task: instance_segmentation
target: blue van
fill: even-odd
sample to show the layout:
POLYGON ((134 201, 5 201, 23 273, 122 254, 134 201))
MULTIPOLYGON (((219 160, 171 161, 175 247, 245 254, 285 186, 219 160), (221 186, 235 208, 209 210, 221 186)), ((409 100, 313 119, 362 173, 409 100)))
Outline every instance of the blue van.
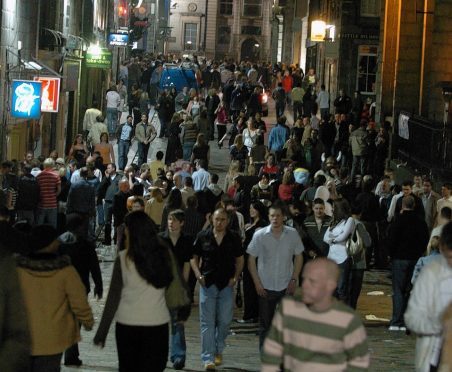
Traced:
POLYGON ((194 70, 170 64, 165 64, 163 68, 162 74, 160 80, 160 90, 169 89, 175 87, 177 92, 182 91, 183 87, 193 88, 198 89, 198 85, 195 74, 194 70))

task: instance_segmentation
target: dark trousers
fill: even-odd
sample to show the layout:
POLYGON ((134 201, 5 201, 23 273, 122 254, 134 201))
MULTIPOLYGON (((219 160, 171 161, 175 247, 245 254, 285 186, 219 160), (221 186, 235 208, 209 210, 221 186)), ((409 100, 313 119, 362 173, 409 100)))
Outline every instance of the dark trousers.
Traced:
POLYGON ((364 225, 371 238, 372 244, 370 248, 366 248, 366 263, 368 268, 370 267, 370 263, 373 255, 374 259, 374 265, 381 268, 383 261, 381 254, 378 249, 379 247, 379 240, 378 227, 376 222, 363 222, 364 225))
POLYGON ((244 305, 244 311, 243 318, 244 320, 257 319, 259 314, 259 298, 257 294, 253 280, 246 265, 245 264, 243 272, 243 283, 244 305))
POLYGON ((53 355, 37 356, 30 356, 30 372, 59 372, 61 369, 61 361, 62 353, 53 355))
POLYGON ((106 245, 110 245, 111 243, 112 221, 113 219, 112 202, 106 201, 105 201, 104 206, 105 225, 104 236, 104 242, 106 245))
POLYGON ((410 285, 413 272, 416 262, 416 260, 406 260, 394 259, 392 263, 392 281, 393 295, 392 299, 393 305, 393 309, 392 318, 390 324, 392 326, 404 326, 404 321, 403 316, 408 302, 410 285))
POLYGON ((116 323, 116 338, 119 366, 119 372, 146 372, 151 371, 159 372, 165 370, 168 357, 169 339, 169 328, 168 324, 156 326, 132 326, 124 325, 120 323, 116 323))
POLYGON ((340 270, 340 274, 336 291, 335 292, 335 297, 342 301, 346 304, 349 304, 349 287, 351 268, 351 259, 347 258, 344 262, 338 265, 340 270))
POLYGON ((276 307, 282 298, 285 294, 286 290, 280 291, 274 291, 266 290, 267 294, 266 298, 262 297, 259 297, 259 342, 260 350, 262 350, 263 344, 266 336, 271 326, 271 324, 275 311, 276 307))
MULTIPOLYGON (((215 123, 215 115, 212 115, 208 114, 207 117, 209 125, 210 131, 210 140, 214 140, 215 126, 214 121, 215 123)), ((220 139, 221 139, 221 137, 217 138, 220 139)))
POLYGON ((285 108, 285 102, 278 102, 278 100, 275 104, 275 106, 277 117, 278 118, 282 116, 283 116, 285 108))
MULTIPOLYGON (((78 360, 79 358, 79 350, 78 343, 76 343, 64 351, 64 359, 65 363, 70 363, 78 360)), ((79 330, 81 327, 81 323, 79 323, 79 330)))
POLYGON ((303 116, 303 106, 302 101, 293 101, 293 117, 294 121, 298 120, 296 119, 303 116))
POLYGON ((364 274, 364 269, 352 269, 350 273, 349 292, 349 305, 354 309, 358 308, 357 307, 357 303, 362 287, 363 280, 364 274))
POLYGON ((143 142, 138 142, 138 167, 140 168, 142 164, 147 162, 147 157, 150 145, 149 143, 147 144, 141 143, 143 142))
POLYGON ((218 140, 219 141, 223 138, 226 133, 227 126, 225 125, 218 125, 217 123, 218 140))

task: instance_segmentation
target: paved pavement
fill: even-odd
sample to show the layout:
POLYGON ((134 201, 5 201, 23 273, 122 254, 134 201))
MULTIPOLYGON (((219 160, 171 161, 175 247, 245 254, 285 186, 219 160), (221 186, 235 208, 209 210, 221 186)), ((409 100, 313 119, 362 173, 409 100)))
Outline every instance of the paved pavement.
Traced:
MULTIPOLYGON (((391 300, 391 284, 386 271, 367 271, 365 277, 362 292, 358 304, 358 310, 362 317, 367 329, 371 356, 371 371, 413 371, 415 337, 406 335, 400 332, 389 332, 387 328, 392 309, 391 300), (370 316, 376 320, 366 320, 366 316, 370 316)), ((224 354, 224 365, 218 370, 231 371, 260 371, 258 348, 257 325, 240 325, 234 322, 232 326, 232 333, 227 340, 227 347, 224 354)), ((105 348, 101 349, 94 346, 92 342, 95 331, 88 332, 82 331, 82 340, 80 344, 80 357, 84 363, 81 368, 62 368, 62 372, 77 371, 117 371, 117 359, 114 332, 114 326, 112 324, 105 348)), ((198 306, 194 305, 191 316, 186 324, 187 358, 185 371, 202 371, 202 365, 200 359, 200 339, 198 306)), ((220 150, 216 147, 215 142, 211 142, 211 170, 219 174, 223 178, 229 163, 228 150, 224 148, 220 150)), ((105 285, 104 291, 105 297, 108 292, 113 263, 109 262, 102 262, 101 267, 105 285)), ((100 319, 105 303, 105 298, 99 301, 89 298, 97 324, 100 319)), ((153 159, 157 150, 166 150, 166 139, 156 139, 152 145, 149 154, 149 159, 153 159)), ((235 318, 241 318, 241 309, 235 309, 235 318)), ((129 153, 130 161, 136 150, 136 144, 129 153)), ((271 125, 275 122, 273 117, 269 117, 266 122, 271 125)), ((172 371, 171 365, 169 361, 167 371, 172 371)))

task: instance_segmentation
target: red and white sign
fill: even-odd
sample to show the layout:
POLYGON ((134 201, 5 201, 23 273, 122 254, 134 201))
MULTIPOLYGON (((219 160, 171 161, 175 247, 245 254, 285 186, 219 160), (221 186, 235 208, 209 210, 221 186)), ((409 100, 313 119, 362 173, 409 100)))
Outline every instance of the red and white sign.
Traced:
POLYGON ((59 99, 60 89, 60 78, 43 76, 39 76, 34 78, 35 81, 39 81, 42 83, 41 98, 41 112, 58 112, 59 99))

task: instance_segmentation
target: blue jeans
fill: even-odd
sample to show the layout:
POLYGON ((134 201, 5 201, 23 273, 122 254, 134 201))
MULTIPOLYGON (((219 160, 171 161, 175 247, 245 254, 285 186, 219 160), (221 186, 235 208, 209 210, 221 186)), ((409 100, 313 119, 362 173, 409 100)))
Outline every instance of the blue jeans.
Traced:
POLYGON ((403 317, 407 304, 409 296, 409 291, 410 283, 415 265, 417 261, 415 260, 406 260, 394 259, 392 263, 392 281, 393 295, 392 299, 393 305, 393 312, 390 324, 392 326, 404 326, 404 321, 403 317))
POLYGON ((38 213, 37 220, 36 224, 40 225, 43 224, 48 224, 52 226, 56 229, 57 227, 57 208, 38 208, 38 213))
POLYGON ((106 111, 107 120, 107 124, 109 135, 114 135, 116 131, 118 116, 118 112, 117 108, 107 108, 106 111))
POLYGON ((361 174, 359 175, 363 176, 365 175, 365 157, 363 156, 356 156, 354 155, 353 157, 351 175, 351 179, 353 180, 355 175, 357 174, 361 174))
POLYGON ((186 161, 190 161, 191 156, 193 147, 195 143, 196 142, 184 142, 183 147, 183 159, 186 161))
POLYGON ((201 338, 201 358, 204 363, 210 362, 214 362, 214 358, 216 354, 222 354, 225 347, 225 340, 229 332, 230 325, 233 317, 233 288, 228 286, 220 290, 214 284, 209 287, 200 287, 200 316, 201 338))
POLYGON ((96 204, 97 222, 98 226, 105 225, 105 217, 104 208, 102 203, 101 203, 97 205, 96 204))
POLYGON ((124 170, 127 164, 128 160, 128 154, 130 146, 130 141, 118 140, 118 169, 120 170, 124 170))
POLYGON ((185 362, 186 356, 186 350, 185 331, 184 322, 176 322, 176 318, 177 312, 171 312, 171 350, 170 359, 173 364, 177 361, 181 361, 185 362))

